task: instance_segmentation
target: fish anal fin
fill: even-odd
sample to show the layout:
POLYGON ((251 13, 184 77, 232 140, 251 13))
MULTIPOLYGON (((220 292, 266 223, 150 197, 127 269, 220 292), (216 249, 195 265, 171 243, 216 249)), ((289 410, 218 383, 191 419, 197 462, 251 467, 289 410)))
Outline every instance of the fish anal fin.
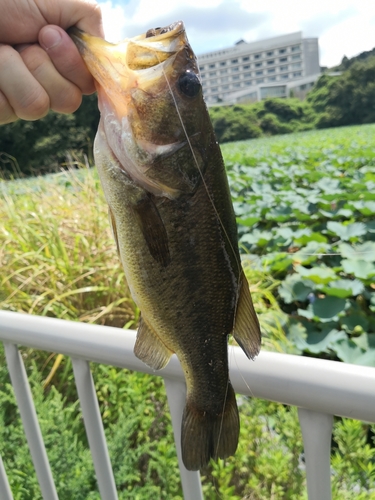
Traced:
POLYGON ((219 458, 223 459, 233 455, 237 449, 240 424, 235 394, 230 382, 229 383, 223 414, 213 415, 197 407, 194 402, 188 399, 183 414, 181 439, 182 457, 185 467, 189 470, 199 470, 206 466, 212 457, 215 461, 219 458))
POLYGON ((151 255, 162 267, 167 267, 171 260, 166 229, 157 208, 154 203, 151 195, 146 195, 139 200, 132 208, 136 219, 146 242, 151 255))
POLYGON ((120 250, 119 246, 117 230, 116 223, 113 213, 110 208, 111 207, 108 207, 109 213, 109 218, 110 224, 116 245, 118 254, 120 257, 120 250))
POLYGON ((261 338, 261 334, 259 322, 256 314, 254 308, 249 288, 248 282, 243 272, 242 271, 240 279, 241 279, 239 298, 237 304, 233 335, 235 339, 247 356, 247 357, 252 359, 260 352, 261 338))
POLYGON ((155 370, 159 370, 165 367, 168 363, 170 358, 173 353, 161 340, 153 330, 148 325, 141 317, 134 349, 134 353, 137 357, 151 368, 155 370))

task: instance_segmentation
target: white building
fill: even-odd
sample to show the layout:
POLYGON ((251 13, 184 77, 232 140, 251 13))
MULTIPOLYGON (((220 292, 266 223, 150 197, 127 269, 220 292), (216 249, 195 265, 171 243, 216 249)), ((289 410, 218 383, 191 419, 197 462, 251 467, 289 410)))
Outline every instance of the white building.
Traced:
POLYGON ((202 78, 204 95, 208 104, 256 101, 266 97, 287 97, 293 90, 293 94, 302 98, 320 75, 318 38, 302 38, 302 32, 297 32, 255 42, 247 43, 242 40, 232 47, 199 55, 198 60, 202 78))

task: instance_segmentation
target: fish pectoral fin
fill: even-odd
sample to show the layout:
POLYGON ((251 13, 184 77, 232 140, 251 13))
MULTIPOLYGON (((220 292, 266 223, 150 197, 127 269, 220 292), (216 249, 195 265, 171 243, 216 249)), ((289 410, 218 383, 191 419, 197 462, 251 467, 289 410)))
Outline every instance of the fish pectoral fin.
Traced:
POLYGON ((109 218, 110 224, 112 231, 113 236, 116 244, 118 254, 120 257, 120 251, 118 239, 116 223, 113 213, 110 208, 111 207, 108 207, 109 213, 109 218))
POLYGON ((165 367, 168 363, 173 353, 161 340, 151 327, 141 317, 140 321, 135 345, 134 349, 134 353, 137 357, 151 368, 155 370, 159 370, 165 367))
POLYGON ((256 314, 254 308, 247 280, 242 270, 240 279, 241 279, 239 298, 238 299, 233 334, 235 339, 247 356, 247 357, 252 359, 260 352, 261 338, 260 325, 256 314))
POLYGON ((163 267, 167 267, 171 260, 166 229, 156 206, 152 199, 152 195, 147 194, 143 197, 132 207, 137 221, 148 247, 150 253, 155 260, 163 267))

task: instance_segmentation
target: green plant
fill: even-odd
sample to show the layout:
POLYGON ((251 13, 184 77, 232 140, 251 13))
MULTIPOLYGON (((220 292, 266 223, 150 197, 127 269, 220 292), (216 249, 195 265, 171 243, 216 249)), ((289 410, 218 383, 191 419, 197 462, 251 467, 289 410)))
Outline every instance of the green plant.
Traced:
POLYGON ((280 308, 290 317, 285 326, 289 339, 298 351, 311 355, 375 366, 375 296, 373 283, 375 275, 375 156, 373 152, 373 138, 374 126, 305 133, 283 139, 279 137, 267 142, 263 139, 256 141, 223 147, 224 155, 229 163, 229 176, 242 246, 250 255, 252 265, 280 282, 278 289, 280 308))

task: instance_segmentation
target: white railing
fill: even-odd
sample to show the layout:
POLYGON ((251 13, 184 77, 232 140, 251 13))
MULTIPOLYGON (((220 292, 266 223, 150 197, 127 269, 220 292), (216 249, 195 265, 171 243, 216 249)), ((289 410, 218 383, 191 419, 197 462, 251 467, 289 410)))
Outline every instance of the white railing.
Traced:
MULTIPOLYGON (((65 354, 72 357, 74 374, 100 493, 103 500, 117 500, 117 494, 94 385, 89 366, 89 360, 147 373, 156 374, 133 355, 135 335, 133 331, 0 311, 0 340, 4 343, 9 371, 42 494, 45 500, 54 500, 58 498, 38 422, 24 366, 17 345, 65 354)), ((308 496, 309 500, 331 500, 330 467, 330 448, 333 414, 375 423, 375 369, 342 363, 269 352, 262 352, 255 362, 249 361, 239 348, 230 347, 230 378, 237 393, 297 406, 304 443, 308 496)), ((174 355, 166 368, 159 373, 164 379, 171 414, 183 490, 185 500, 198 500, 203 498, 199 473, 187 471, 181 462, 180 437, 181 420, 185 397, 185 386, 183 374, 177 359, 174 355)), ((0 499, 13 500, 3 463, 0 456, 0 499)))

